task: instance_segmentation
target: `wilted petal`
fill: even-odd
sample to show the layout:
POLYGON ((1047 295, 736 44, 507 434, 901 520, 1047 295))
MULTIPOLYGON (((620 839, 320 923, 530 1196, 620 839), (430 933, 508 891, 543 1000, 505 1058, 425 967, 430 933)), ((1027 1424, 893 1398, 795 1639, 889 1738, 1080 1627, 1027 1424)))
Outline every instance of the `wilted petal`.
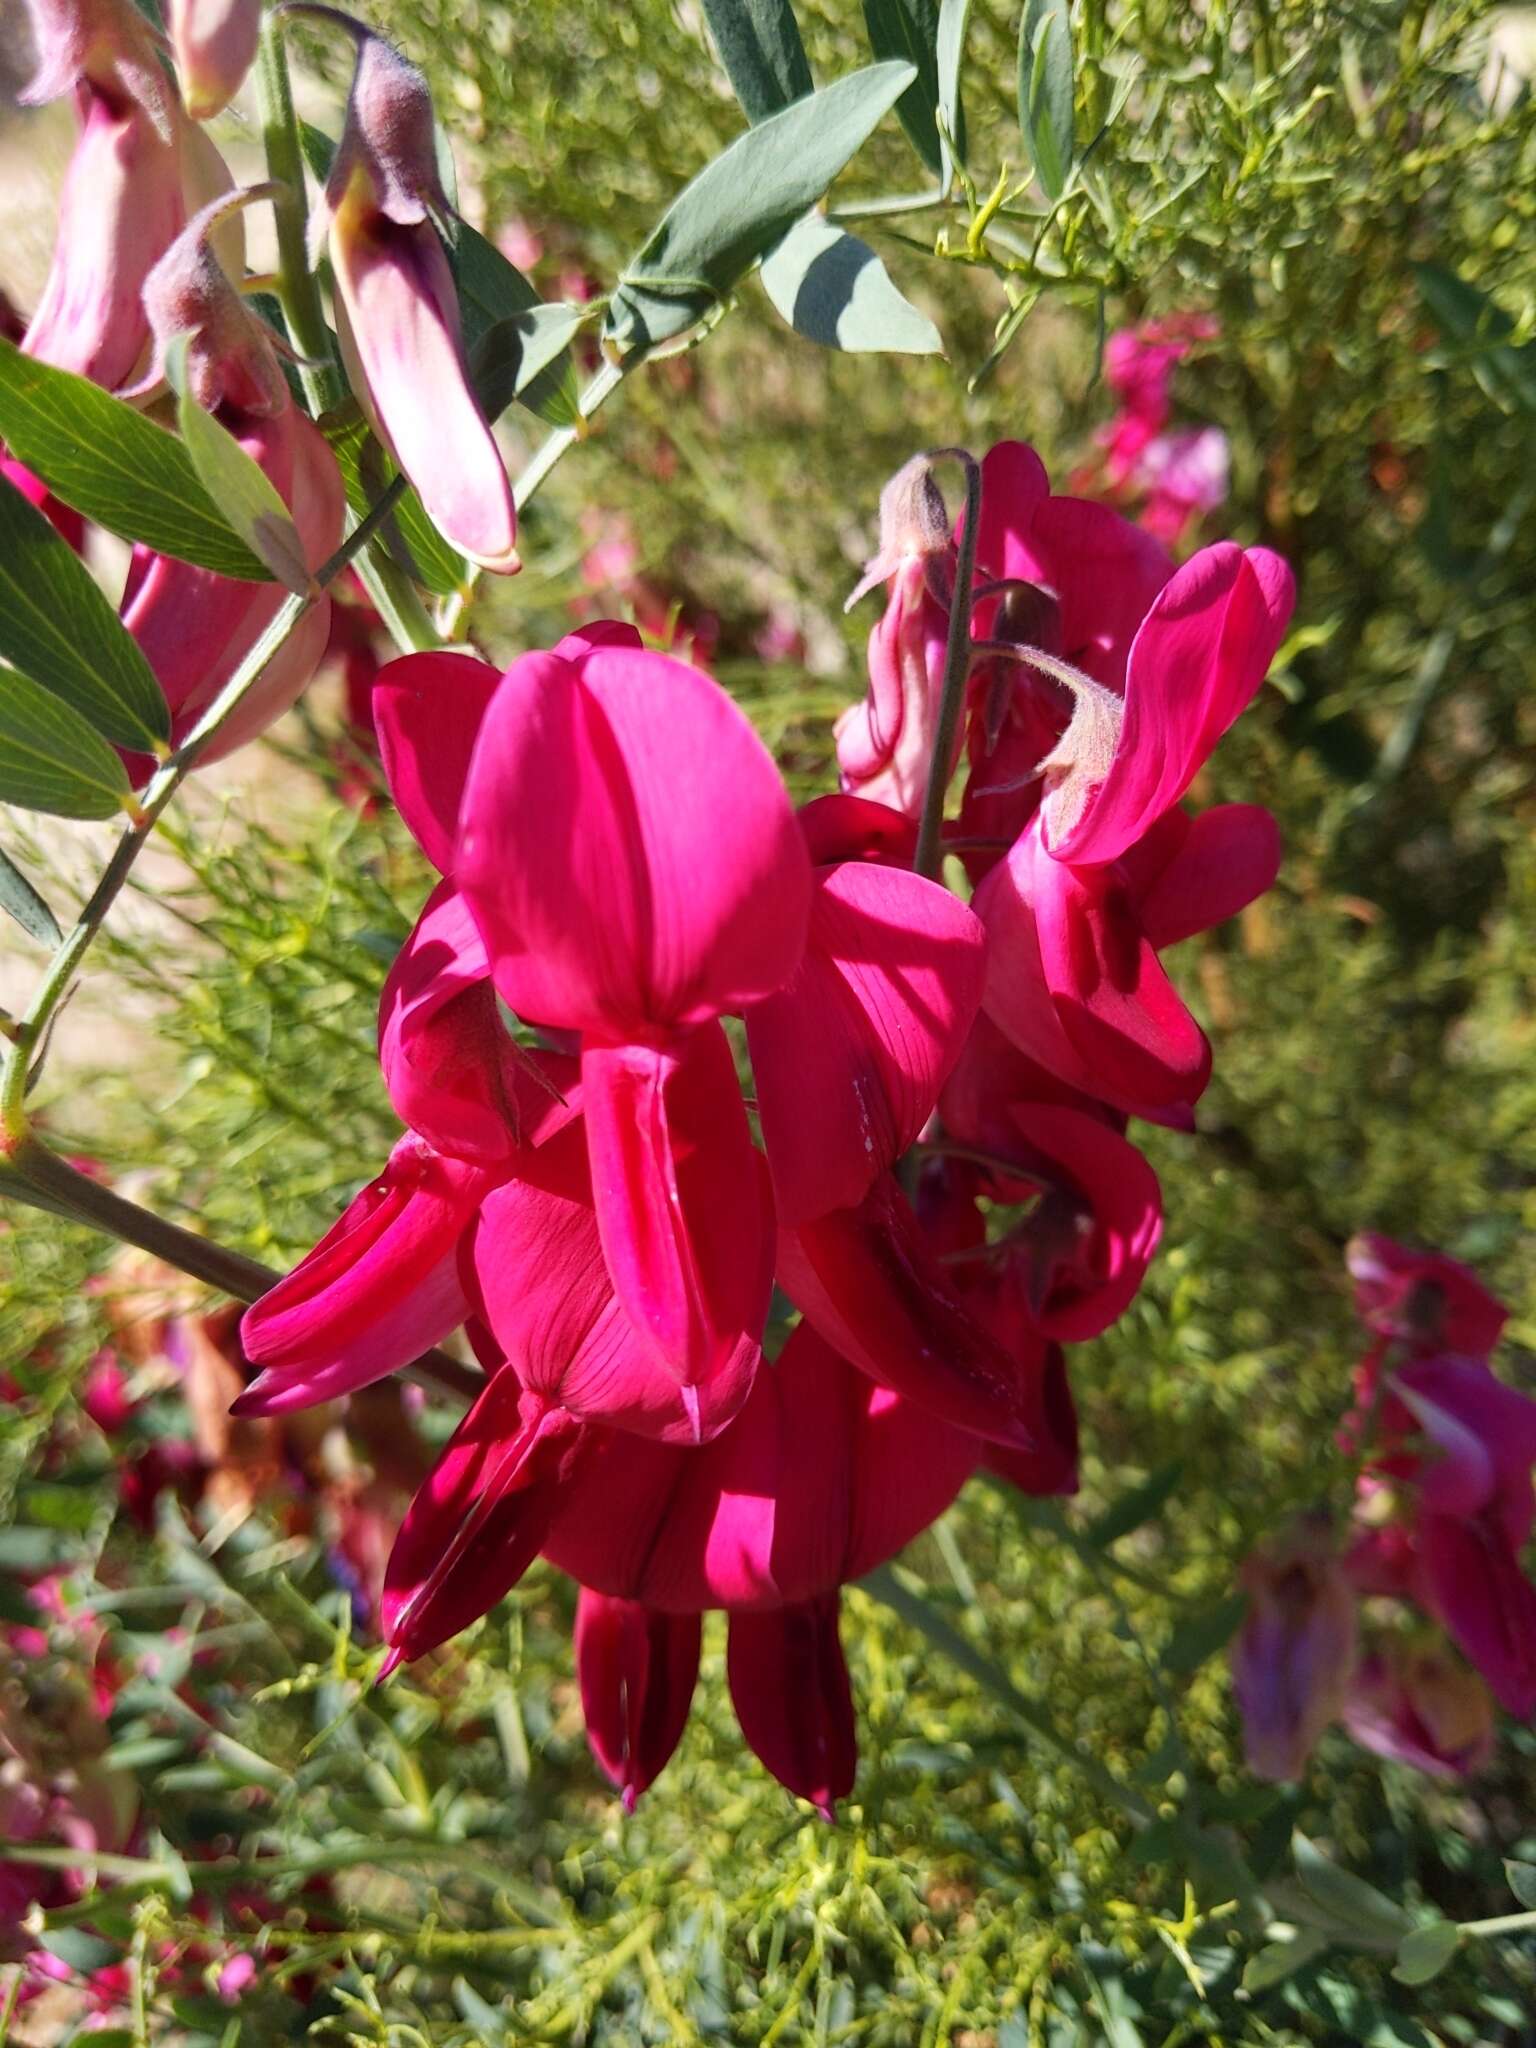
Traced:
POLYGON ((1242 1714, 1246 1759, 1256 1775, 1274 1781, 1299 1779, 1321 1734, 1341 1711, 1353 1667, 1356 1641, 1356 1604, 1325 1518, 1308 1517, 1280 1543, 1254 1553, 1241 1569, 1240 1586, 1248 1595, 1248 1609, 1231 1652, 1234 1691, 1242 1714))
POLYGON ((1294 602, 1294 582, 1288 567, 1271 552, 1223 542, 1199 551, 1160 592, 1136 635, 1126 672, 1123 725, 1118 748, 1101 785, 1058 838, 1049 797, 1042 808, 1046 841, 1054 858, 1081 866, 1114 860, 1182 797, 1218 741, 1257 692, 1280 643, 1294 602))
MULTIPOLYGON (((687 1396, 618 1300, 603 1260, 582 1128, 574 1123, 519 1160, 516 1176, 486 1198, 466 1248, 467 1275, 482 1314, 525 1388, 579 1417, 672 1442, 691 1444, 716 1435, 739 1409, 751 1387, 759 1356, 754 1334, 738 1330, 734 1342, 708 1378, 687 1396)), ((766 1307, 766 1284, 755 1295, 759 1316, 766 1307)), ((761 1170, 754 1153, 748 1171, 761 1170)))
POLYGON ((570 1476, 576 1470, 589 1440, 586 1427, 539 1395, 525 1392, 510 1367, 496 1372, 459 1427, 406 1513, 386 1570, 380 1620, 395 1663, 422 1655, 488 1612, 520 1578, 535 1557, 570 1476))
POLYGON ((1492 1755, 1495 1735, 1492 1701, 1479 1678, 1457 1665, 1448 1652, 1389 1644, 1362 1662, 1343 1708, 1343 1722, 1354 1741, 1376 1754, 1447 1780, 1466 1778, 1484 1767, 1492 1755))
POLYGON ((985 934, 978 920, 950 892, 910 872, 854 861, 821 871, 813 903, 809 942, 799 970, 783 990, 748 1011, 747 1028, 758 1102, 780 1221, 791 1224, 857 1203, 917 1140, 977 1013, 985 975, 985 934))
POLYGON ((439 1156, 413 1135, 398 1143, 383 1173, 357 1196, 337 1223, 299 1265, 246 1312, 240 1329, 246 1356, 264 1370, 234 1406, 243 1416, 280 1414, 355 1390, 405 1365, 457 1327, 467 1308, 455 1261, 459 1239, 495 1177, 484 1169, 439 1156))
POLYGON ((856 1209, 843 1210, 780 1232, 779 1278, 787 1293, 831 1346, 876 1381, 922 1405, 947 1422, 1022 1449, 1035 1448, 1040 1432, 1027 1372, 1001 1348, 960 1300, 946 1273, 926 1247, 909 1205, 891 1176, 884 1177, 856 1209))
POLYGON ((456 872, 486 939, 498 988, 518 1015, 614 1039, 649 1038, 742 1008, 784 984, 803 953, 811 893, 810 864, 776 767, 742 713, 708 677, 665 655, 622 645, 599 645, 571 660, 544 653, 525 656, 509 669, 484 719, 463 801, 456 872))
POLYGON ((761 1761, 791 1793, 810 1802, 830 1821, 837 1801, 851 1793, 858 1756, 852 1699, 838 1629, 839 1600, 835 1591, 801 1605, 766 1612, 731 1615, 726 1666, 732 1699, 744 1737, 761 1761))
POLYGON ((404 655, 383 666, 374 683, 372 703, 382 765, 391 795, 404 820, 431 862, 445 876, 452 871, 459 807, 474 745, 487 707, 501 680, 500 672, 486 662, 462 653, 434 651, 404 655))
POLYGON ((618 1299, 656 1357, 682 1386, 699 1388, 731 1362, 745 1336, 754 1343, 760 1336, 772 1286, 773 1218, 762 1162, 753 1146, 728 1041, 718 1023, 709 1023, 680 1040, 675 1051, 584 1043, 581 1068, 587 1141, 602 1250, 618 1299))
POLYGON ((670 1760, 686 1724, 698 1673, 701 1627, 699 1616, 662 1614, 633 1601, 612 1598, 583 1588, 578 1599, 574 1638, 577 1671, 589 1742, 597 1762, 620 1792, 627 1812, 670 1760))

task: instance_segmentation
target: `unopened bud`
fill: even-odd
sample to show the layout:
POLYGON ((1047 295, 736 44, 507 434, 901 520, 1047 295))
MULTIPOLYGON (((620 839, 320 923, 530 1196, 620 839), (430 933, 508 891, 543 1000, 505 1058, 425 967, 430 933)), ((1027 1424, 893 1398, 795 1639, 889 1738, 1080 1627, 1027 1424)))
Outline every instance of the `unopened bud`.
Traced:
POLYGON ((168 15, 174 57, 186 110, 193 119, 205 122, 223 110, 238 90, 253 62, 260 33, 260 0, 169 0, 168 15))
POLYGON ((879 508, 879 543, 876 554, 867 562, 863 576, 845 603, 845 610, 853 607, 868 591, 894 574, 903 561, 916 559, 926 561, 947 556, 953 544, 949 515, 928 456, 919 454, 906 464, 882 489, 879 508))
POLYGON ((148 275, 142 297, 154 342, 153 368, 140 392, 163 376, 164 351, 178 334, 188 334, 187 369, 189 388, 198 405, 211 412, 225 406, 251 416, 271 417, 282 411, 289 399, 270 331, 250 309, 224 271, 214 246, 213 231, 239 207, 274 195, 278 187, 266 184, 223 195, 197 213, 148 275))

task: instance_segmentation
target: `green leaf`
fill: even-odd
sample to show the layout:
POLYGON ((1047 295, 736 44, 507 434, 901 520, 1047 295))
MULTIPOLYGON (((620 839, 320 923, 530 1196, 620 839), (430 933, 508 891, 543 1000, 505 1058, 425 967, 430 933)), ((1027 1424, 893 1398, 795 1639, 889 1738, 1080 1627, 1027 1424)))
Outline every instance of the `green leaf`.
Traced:
POLYGON ((127 404, 80 377, 25 356, 10 342, 0 342, 0 435, 15 457, 43 478, 57 497, 118 537, 240 580, 267 581, 267 571, 224 519, 201 483, 184 444, 127 404))
MULTIPOLYGON (((426 513, 414 488, 408 488, 384 524, 383 542, 410 576, 437 596, 450 596, 462 588, 466 578, 466 562, 441 536, 426 513)), ((365 515, 397 476, 396 466, 374 437, 355 400, 350 399, 317 421, 337 460, 349 504, 359 518, 365 515)))
POLYGON ((1507 1881, 1517 1901, 1524 1909, 1536 1911, 1536 1864, 1513 1859, 1505 1859, 1504 1867, 1507 1881))
POLYGON ((797 332, 824 346, 849 351, 941 353, 943 341, 931 320, 902 297, 873 249, 814 210, 797 223, 762 263, 762 285, 778 312, 797 332))
POLYGON ((47 520, 8 479, 0 479, 0 657, 14 664, 79 713, 104 737, 149 752, 169 737, 169 715, 163 692, 146 660, 88 571, 47 520))
POLYGON ((76 819, 107 819, 120 810, 131 789, 121 760, 72 706, 22 673, 0 668, 0 799, 33 810, 76 819))
POLYGON ((936 61, 938 101, 937 116, 942 145, 941 182, 947 193, 955 165, 966 162, 966 140, 961 88, 961 79, 970 0, 941 0, 936 37, 936 61))
POLYGON ((737 138, 689 183, 628 267, 609 305, 607 333, 625 352, 645 350, 686 331, 711 311, 754 263, 767 253, 824 192, 914 77, 909 64, 884 63, 861 70, 772 115, 737 138))
MULTIPOLYGON (((937 45, 940 13, 938 0, 862 0, 871 49, 876 58, 905 60, 913 65, 917 76, 895 105, 899 120, 922 161, 937 174, 943 173, 944 153, 939 126, 940 95, 937 45)), ((960 156, 964 155, 963 132, 958 138, 960 156)))
POLYGON ((62 943, 62 933, 49 907, 27 879, 4 852, 0 849, 0 906, 32 937, 51 949, 62 943))
POLYGON ((756 123, 809 94, 815 85, 789 0, 704 0, 704 10, 709 29, 730 82, 750 122, 756 123))
POLYGON ((1365 1881, 1335 1864, 1307 1837, 1297 1830, 1291 1840, 1298 1880, 1309 1899, 1343 1933, 1350 1934, 1367 1945, 1388 1944, 1395 1948, 1414 1927, 1408 1912, 1365 1881))
POLYGON ((1182 1461, 1176 1460, 1157 1469, 1145 1480, 1122 1495, 1083 1531, 1085 1541, 1100 1548, 1109 1546, 1156 1516, 1177 1487, 1183 1471, 1182 1461))
POLYGON ((1399 1944, 1396 1965, 1391 1974, 1398 1981, 1411 1986, 1427 1983, 1440 1974, 1454 1958, 1462 1942, 1461 1928, 1441 1919, 1413 1929, 1399 1944))
MULTIPOLYGON (((67 1927, 44 1931, 40 1939, 40 1945, 80 1975, 88 1975, 121 1959, 122 1951, 118 1945, 105 1941, 82 1928, 67 1927)), ((100 2039, 99 2033, 86 2038, 100 2039)))
POLYGON ((486 2048, 504 2048, 513 2038, 507 2017, 500 2013, 478 1994, 465 1978, 461 1976, 453 1979, 452 1990, 454 2001, 461 2015, 476 2031, 486 2048))
POLYGON ((1036 178, 1050 201, 1057 201, 1064 192, 1075 155, 1073 53, 1068 0, 1027 0, 1020 28, 1018 59, 1018 119, 1032 158, 1036 178))
MULTIPOLYGON (((534 311, 546 305, 534 287, 487 239, 465 223, 460 223, 456 243, 450 253, 459 293, 467 352, 472 362, 483 335, 494 325, 534 311)), ((553 427, 570 426, 580 417, 574 366, 569 356, 562 353, 522 384, 516 393, 519 403, 553 427)))
POLYGON ((1242 1989, 1256 1995, 1272 1988, 1316 1958, 1329 1946, 1328 1937, 1319 1930, 1304 1929, 1289 1940, 1267 1945, 1248 1960, 1242 1975, 1242 1989))
POLYGON ((1415 277, 1424 303, 1445 337, 1465 352, 1484 392, 1497 403, 1536 412, 1536 345, 1510 346, 1506 338, 1514 329, 1514 321, 1479 289, 1446 268, 1431 262, 1414 265, 1415 277))
POLYGON ((494 323, 482 332, 473 354, 471 368, 476 390, 488 418, 494 420, 564 352, 586 315, 583 306, 565 302, 539 302, 525 311, 494 323))
POLYGON ((285 588, 300 597, 308 592, 311 580, 303 545, 291 515, 270 479, 217 419, 197 403, 186 382, 186 354, 189 336, 174 336, 165 351, 165 376, 177 395, 177 417, 182 437, 200 481, 231 527, 285 588))
POLYGON ((1186 1616, 1177 1624, 1162 1655, 1161 1664, 1166 1672, 1181 1675, 1195 1670, 1225 1646, 1241 1623, 1248 1603, 1246 1594, 1239 1592, 1198 1613, 1186 1616))

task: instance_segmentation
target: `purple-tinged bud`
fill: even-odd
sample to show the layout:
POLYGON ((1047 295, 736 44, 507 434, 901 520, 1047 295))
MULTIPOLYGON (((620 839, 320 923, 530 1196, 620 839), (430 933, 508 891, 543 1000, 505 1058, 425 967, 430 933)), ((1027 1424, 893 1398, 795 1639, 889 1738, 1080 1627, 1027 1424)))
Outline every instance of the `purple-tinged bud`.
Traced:
POLYGON ((186 112, 196 121, 207 121, 222 111, 237 92, 253 62, 259 38, 261 14, 260 0, 169 0, 168 15, 174 57, 186 112))
POLYGON ((1249 1597, 1249 1609, 1230 1653, 1234 1689, 1243 1718, 1245 1749, 1250 1768, 1260 1777, 1278 1782, 1300 1778, 1317 1740, 1342 1709, 1355 1659, 1357 1608, 1325 1515, 1303 1517, 1288 1535, 1254 1553, 1244 1564, 1238 1582, 1249 1597))
POLYGON ((927 455, 913 457, 882 489, 879 507, 879 545, 844 607, 849 611, 870 589, 896 575, 904 563, 916 561, 935 570, 942 589, 934 593, 946 600, 953 583, 953 536, 947 508, 927 455))
POLYGON ((214 231, 245 205, 274 196, 277 186, 265 184, 227 193, 198 211, 151 270, 144 286, 143 301, 154 344, 153 364, 144 388, 164 376, 164 353, 175 336, 188 334, 187 375, 192 397, 208 412, 226 408, 243 415, 271 418, 291 403, 271 331, 249 307, 226 274, 215 245, 214 231))
POLYGON ((517 570, 515 510, 504 462, 470 381, 454 280, 434 223, 447 223, 453 214, 439 175, 430 95, 424 78, 382 38, 331 8, 296 4, 285 10, 344 25, 357 41, 358 56, 344 129, 313 229, 329 233, 339 335, 358 400, 446 538, 472 561, 501 574, 517 570))
POLYGON ((1354 1740, 1374 1753, 1441 1778, 1460 1780, 1485 1766, 1495 1745, 1493 1699, 1481 1679, 1443 1646, 1415 1647, 1390 1642, 1363 1660, 1343 1708, 1343 1723, 1354 1740))

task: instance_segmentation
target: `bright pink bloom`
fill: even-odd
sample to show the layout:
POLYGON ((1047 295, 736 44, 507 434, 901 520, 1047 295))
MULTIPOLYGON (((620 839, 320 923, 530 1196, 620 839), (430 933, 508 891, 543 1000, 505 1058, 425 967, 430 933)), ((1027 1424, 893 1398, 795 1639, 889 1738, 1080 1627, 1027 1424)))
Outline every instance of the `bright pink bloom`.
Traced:
POLYGON ((920 814, 930 772, 941 699, 955 560, 947 510, 926 457, 915 457, 881 493, 879 546, 849 604, 879 581, 887 581, 887 608, 868 639, 870 689, 865 701, 842 712, 834 733, 843 791, 883 803, 913 819, 920 814))
POLYGON ((917 1140, 977 1013, 985 974, 985 934, 977 918, 948 891, 908 871, 850 860, 818 870, 806 955, 785 988, 749 1009, 746 1030, 780 1222, 793 1225, 859 1202, 917 1140))
POLYGON ((1376 1754, 1444 1779, 1456 1781, 1476 1774, 1491 1759, 1494 1743, 1493 1703, 1484 1684, 1443 1649, 1388 1643, 1363 1660, 1353 1679, 1341 1713, 1345 1727, 1356 1742, 1376 1754))
MULTIPOLYGON (((749 1237, 724 1238, 715 1211, 735 1181, 733 1211, 743 1219, 754 1186, 738 1086, 703 1025, 772 993, 792 976, 805 947, 811 892, 810 863, 772 760, 738 709, 707 678, 668 657, 617 640, 575 636, 554 653, 526 655, 507 672, 482 720, 460 809, 454 873, 485 940, 498 993, 521 1018, 581 1034, 584 1107, 605 1256, 623 1304, 680 1382, 699 1385, 730 1356, 742 1332, 717 1315, 736 1287, 731 1269, 755 1270, 758 1249, 749 1237)), ((753 1228, 772 1228, 765 1210, 753 1228)))
POLYGON ((453 214, 438 171, 431 98, 424 78, 382 38, 327 8, 314 11, 350 27, 359 50, 343 133, 313 227, 329 234, 339 334, 352 371, 355 394, 446 538, 470 559, 500 574, 517 570, 515 509, 504 463, 470 379, 453 276, 435 225, 453 214))
POLYGON ((1174 547, 1194 523, 1216 510, 1227 500, 1230 484, 1230 442, 1221 427, 1209 426, 1180 429, 1155 437, 1143 450, 1137 482, 1147 495, 1139 518, 1146 531, 1174 547))
POLYGON ((1210 316, 1186 315, 1111 335, 1105 350, 1105 378, 1121 403, 1115 417, 1097 438, 1105 450, 1104 471, 1110 489, 1123 498, 1144 500, 1140 517, 1147 531, 1174 545, 1184 535, 1192 520, 1220 507, 1228 493, 1230 451, 1226 435, 1214 426, 1172 429, 1171 376, 1193 341, 1210 339, 1219 331, 1210 316))
POLYGON ((299 1265, 247 1311, 240 1328, 246 1356, 263 1371, 234 1405, 240 1415, 277 1415, 351 1392, 404 1366, 460 1325, 468 1307, 458 1268, 458 1244, 498 1175, 486 1168, 439 1154, 410 1133, 397 1144, 383 1173, 357 1196, 341 1218, 299 1265))
POLYGON ((1374 1333, 1410 1347, 1418 1355, 1448 1352, 1471 1358, 1486 1358, 1497 1344, 1509 1313, 1471 1268, 1436 1251, 1415 1251, 1377 1232, 1361 1232, 1346 1247, 1346 1262, 1355 1286, 1355 1311, 1374 1333))
POLYGON ((1230 1653, 1234 1690, 1241 1713, 1248 1766, 1260 1777, 1276 1781, 1299 1779, 1322 1732, 1341 1712, 1354 1665, 1356 1642, 1356 1602, 1324 1517, 1304 1517, 1286 1538, 1253 1554, 1243 1566, 1239 1583, 1248 1596, 1248 1610, 1230 1653))
POLYGON ((0 458, 0 474, 33 505, 44 513, 61 537, 78 553, 84 546, 85 522, 81 515, 54 497, 44 482, 22 464, 10 458, 0 458))
MULTIPOLYGON (((193 219, 149 275, 143 296, 154 339, 153 378, 173 337, 188 333, 187 372, 191 395, 229 430, 289 506, 309 570, 317 570, 339 544, 346 504, 339 468, 324 438, 291 399, 268 332, 224 274, 212 238, 231 210, 250 194, 215 200, 193 219)), ((172 738, 179 742, 206 711, 266 630, 285 600, 279 585, 231 578, 137 545, 122 600, 122 619, 150 662, 172 711, 172 738)), ((291 707, 321 662, 329 633, 331 601, 323 596, 312 606, 199 758, 203 765, 222 758, 262 731, 291 707)))
POLYGON ((574 1635, 574 1649, 589 1743, 601 1769, 621 1791, 628 1812, 672 1756, 685 1728, 697 1679, 701 1637, 701 1616, 668 1614, 583 1588, 579 1594, 574 1635))
POLYGON ((167 15, 177 72, 187 113, 196 121, 207 121, 221 112, 237 92, 254 59, 260 30, 261 0, 168 0, 167 15))

